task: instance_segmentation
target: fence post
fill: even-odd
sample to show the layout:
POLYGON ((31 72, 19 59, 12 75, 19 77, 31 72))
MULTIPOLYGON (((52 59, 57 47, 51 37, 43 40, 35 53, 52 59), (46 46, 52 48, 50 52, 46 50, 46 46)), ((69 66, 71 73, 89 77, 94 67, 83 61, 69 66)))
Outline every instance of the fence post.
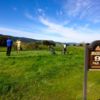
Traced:
POLYGON ((84 59, 85 57, 84 62, 84 78, 83 91, 83 100, 87 100, 87 80, 88 68, 88 45, 85 45, 85 55, 84 59))

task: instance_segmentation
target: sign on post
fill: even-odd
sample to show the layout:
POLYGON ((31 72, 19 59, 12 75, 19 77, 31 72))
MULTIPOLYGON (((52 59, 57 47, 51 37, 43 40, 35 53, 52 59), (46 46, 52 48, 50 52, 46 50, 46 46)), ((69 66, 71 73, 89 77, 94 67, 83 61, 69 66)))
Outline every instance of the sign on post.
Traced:
POLYGON ((85 48, 85 61, 84 74, 84 81, 83 94, 83 100, 87 100, 87 76, 88 70, 100 70, 100 40, 98 40, 93 42, 89 45, 86 45, 85 48))

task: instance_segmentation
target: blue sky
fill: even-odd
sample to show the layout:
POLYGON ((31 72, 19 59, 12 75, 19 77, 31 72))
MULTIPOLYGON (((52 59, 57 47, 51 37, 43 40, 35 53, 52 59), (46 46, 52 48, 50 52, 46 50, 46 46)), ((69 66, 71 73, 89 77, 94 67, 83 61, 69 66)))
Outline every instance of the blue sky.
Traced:
POLYGON ((0 34, 11 35, 15 36, 33 38, 33 39, 52 40, 62 42, 91 42, 95 40, 99 40, 100 38, 100 0, 0 0, 0 34))

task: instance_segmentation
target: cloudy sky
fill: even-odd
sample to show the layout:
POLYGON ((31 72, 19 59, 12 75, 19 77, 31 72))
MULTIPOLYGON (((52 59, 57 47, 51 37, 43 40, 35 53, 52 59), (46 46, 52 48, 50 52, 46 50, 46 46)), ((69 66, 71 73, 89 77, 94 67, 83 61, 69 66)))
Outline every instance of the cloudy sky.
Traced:
POLYGON ((100 0, 0 0, 0 34, 10 35, 15 36, 33 38, 33 39, 52 40, 62 42, 91 42, 95 40, 99 40, 100 38, 100 0))

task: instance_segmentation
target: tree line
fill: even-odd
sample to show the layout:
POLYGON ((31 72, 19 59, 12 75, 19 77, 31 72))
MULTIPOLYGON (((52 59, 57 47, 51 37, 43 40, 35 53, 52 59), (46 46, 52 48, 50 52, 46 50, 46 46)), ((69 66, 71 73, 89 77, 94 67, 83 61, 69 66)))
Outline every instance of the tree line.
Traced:
MULTIPOLYGON (((55 48, 56 44, 54 41, 44 40, 43 41, 39 41, 29 42, 23 42, 22 40, 21 49, 24 50, 37 50, 40 49, 38 50, 43 49, 48 49, 49 46, 54 46, 55 48)), ((9 36, 6 36, 0 35, 0 47, 6 47, 6 41, 8 37, 9 36)), ((18 40, 13 37, 10 37, 13 41, 13 50, 16 50, 16 40, 18 40)))
MULTIPOLYGON (((40 40, 42 41, 27 42, 20 41, 22 42, 21 46, 21 50, 48 50, 52 45, 56 50, 61 51, 62 49, 61 44, 62 46, 62 44, 54 42, 55 41, 45 40, 40 40)), ((0 47, 6 47, 6 41, 8 36, 6 36, 0 35, 0 47)), ((13 50, 16 50, 16 43, 15 42, 17 38, 11 37, 10 35, 10 37, 13 41, 13 50)), ((80 44, 77 45, 79 46, 84 46, 84 43, 80 43, 80 44)), ((75 46, 76 46, 76 44, 72 45, 75 46)))

